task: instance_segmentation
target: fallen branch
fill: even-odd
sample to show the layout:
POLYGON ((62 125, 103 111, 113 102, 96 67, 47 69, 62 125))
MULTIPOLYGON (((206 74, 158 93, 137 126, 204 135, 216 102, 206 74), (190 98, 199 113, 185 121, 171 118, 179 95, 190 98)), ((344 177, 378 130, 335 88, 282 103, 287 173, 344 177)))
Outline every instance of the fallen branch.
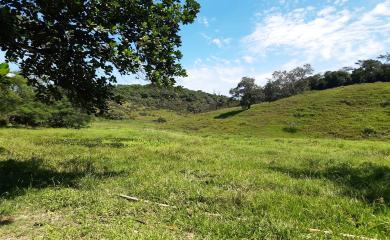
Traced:
POLYGON ((119 194, 118 196, 127 200, 135 202, 141 202, 153 204, 163 207, 167 207, 176 208, 176 206, 173 206, 161 203, 149 201, 149 200, 140 199, 136 197, 126 196, 128 195, 119 194))
MULTIPOLYGON (((368 237, 352 235, 350 234, 340 233, 339 235, 343 237, 353 239, 370 240, 378 240, 374 238, 368 238, 368 237)), ((333 232, 331 231, 316 229, 309 229, 308 228, 309 232, 314 233, 320 233, 329 234, 333 234, 333 232)))

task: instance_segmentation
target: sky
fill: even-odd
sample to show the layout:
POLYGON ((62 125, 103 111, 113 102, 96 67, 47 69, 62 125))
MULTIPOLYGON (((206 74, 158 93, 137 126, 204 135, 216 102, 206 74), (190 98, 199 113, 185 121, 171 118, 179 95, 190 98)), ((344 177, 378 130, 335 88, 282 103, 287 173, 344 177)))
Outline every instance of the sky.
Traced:
POLYGON ((199 0, 202 8, 195 23, 184 27, 182 32, 183 42, 182 50, 184 55, 182 63, 187 70, 189 76, 184 79, 179 79, 178 83, 188 88, 196 90, 200 89, 212 93, 226 94, 245 76, 254 77, 259 85, 263 85, 275 70, 288 70, 306 63, 311 63, 316 72, 339 69, 345 66, 354 66, 355 62, 360 59, 375 58, 379 55, 390 50, 390 0, 216 0, 199 0))
MULTIPOLYGON (((228 95, 230 89, 236 86, 243 76, 253 77, 259 85, 263 85, 275 70, 288 70, 307 63, 311 64, 316 72, 323 72, 327 70, 336 70, 346 66, 353 66, 357 60, 362 59, 374 58, 390 50, 390 0, 197 0, 201 5, 201 10, 196 21, 190 25, 183 26, 181 33, 183 44, 181 48, 183 55, 182 64, 187 71, 189 77, 177 79, 178 84, 193 90, 201 90, 211 93, 228 95)), ((129 76, 122 76, 117 74, 118 83, 124 84, 143 83, 148 82, 129 76)), ((4 59, 0 52, 0 61, 4 59)))

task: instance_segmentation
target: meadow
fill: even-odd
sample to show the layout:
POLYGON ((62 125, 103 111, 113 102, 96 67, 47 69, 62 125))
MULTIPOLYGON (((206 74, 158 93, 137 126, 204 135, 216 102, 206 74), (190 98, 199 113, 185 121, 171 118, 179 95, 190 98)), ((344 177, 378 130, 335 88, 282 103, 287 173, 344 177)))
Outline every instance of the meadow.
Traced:
POLYGON ((390 235, 390 146, 388 139, 388 112, 386 102, 390 93, 388 84, 378 83, 309 93, 271 103, 260 104, 245 112, 234 109, 226 109, 197 115, 181 116, 165 111, 154 112, 145 117, 127 121, 97 120, 88 128, 78 130, 41 128, 32 129, 0 128, 0 239, 345 239, 350 235, 375 239, 387 239, 390 235), (331 103, 340 103, 342 94, 350 96, 345 104, 336 106, 331 103), (155 123, 156 116, 167 118, 167 123, 155 123), (129 201, 120 194, 138 198, 142 201, 129 201), (365 135, 364 127, 375 130, 365 135), (298 131, 291 131, 285 127, 293 127, 298 131), (317 107, 309 108, 315 100, 317 107), (367 96, 363 106, 362 95, 367 96))

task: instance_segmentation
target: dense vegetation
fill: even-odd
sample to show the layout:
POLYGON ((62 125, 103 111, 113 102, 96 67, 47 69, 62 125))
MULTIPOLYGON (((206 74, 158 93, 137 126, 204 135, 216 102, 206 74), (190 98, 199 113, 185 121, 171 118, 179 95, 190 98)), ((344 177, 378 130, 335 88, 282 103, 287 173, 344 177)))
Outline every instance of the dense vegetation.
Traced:
POLYGON ((241 81, 238 83, 237 87, 230 90, 230 94, 231 94, 233 99, 239 100, 241 106, 245 109, 250 109, 251 105, 262 101, 264 97, 264 94, 261 87, 256 85, 255 83, 255 79, 253 78, 243 77, 241 81))
POLYGON ((22 75, 39 91, 41 97, 54 97, 58 100, 65 95, 75 104, 91 112, 101 109, 106 109, 106 101, 110 96, 111 83, 116 81, 114 69, 118 70, 121 74, 145 73, 145 78, 156 84, 171 86, 175 83, 175 77, 187 75, 179 62, 182 57, 180 49, 181 41, 179 34, 182 26, 193 22, 200 8, 199 4, 194 0, 166 0, 162 1, 116 0, 93 1, 87 0, 30 1, 0 0, 0 49, 6 52, 6 60, 19 63, 22 75))
POLYGON ((9 125, 18 126, 33 126, 66 127, 79 128, 84 126, 90 121, 91 117, 78 108, 75 108, 67 98, 63 98, 59 100, 53 100, 45 103, 37 99, 34 87, 28 86, 26 79, 19 75, 10 73, 9 68, 7 64, 0 64, 0 126, 5 126, 9 125))
POLYGON ((117 85, 114 90, 114 94, 120 98, 124 102, 132 103, 133 105, 142 106, 151 109, 166 109, 183 113, 189 112, 190 113, 197 113, 215 110, 227 107, 236 106, 237 102, 225 96, 206 93, 202 91, 194 91, 182 87, 162 88, 152 85, 117 85))

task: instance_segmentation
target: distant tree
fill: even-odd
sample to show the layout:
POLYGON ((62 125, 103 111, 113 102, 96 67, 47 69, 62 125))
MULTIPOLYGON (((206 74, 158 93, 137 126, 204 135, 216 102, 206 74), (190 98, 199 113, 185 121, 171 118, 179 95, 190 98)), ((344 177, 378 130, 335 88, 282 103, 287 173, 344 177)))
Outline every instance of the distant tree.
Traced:
POLYGON ((314 72, 310 64, 303 65, 305 66, 295 68, 290 71, 276 71, 272 74, 272 78, 266 86, 267 90, 266 89, 267 100, 271 100, 271 101, 286 97, 292 96, 304 92, 305 90, 309 90, 309 83, 306 79, 314 72))
POLYGON ((353 83, 364 83, 366 82, 371 83, 379 81, 386 81, 382 62, 375 60, 369 59, 371 60, 364 60, 358 61, 359 68, 353 70, 352 75, 352 79, 353 83))
POLYGON ((192 23, 201 7, 195 0, 146 0, 142 1, 136 0, 66 0, 34 1, 0 0, 0 49, 6 52, 6 59, 20 64, 21 74, 29 80, 30 85, 36 87, 40 97, 49 100, 53 98, 58 99, 65 95, 74 103, 92 112, 98 109, 106 109, 106 100, 110 97, 111 83, 115 83, 114 67, 124 74, 144 72, 146 78, 156 85, 172 86, 177 76, 185 76, 186 72, 179 63, 182 55, 179 49, 182 40, 178 34, 182 25, 192 23))
POLYGON ((264 95, 263 91, 261 87, 255 84, 255 79, 247 77, 243 77, 241 81, 238 83, 237 87, 230 90, 230 94, 236 99, 240 101, 240 104, 243 108, 250 109, 251 105, 257 103, 258 103, 264 100, 264 95))
POLYGON ((390 52, 386 52, 388 53, 379 56, 378 58, 386 62, 390 62, 390 52))
POLYGON ((324 75, 324 77, 325 89, 330 88, 332 88, 347 85, 352 83, 352 80, 351 75, 349 72, 341 70, 337 71, 327 71, 324 75))
POLYGON ((309 76, 306 80, 308 83, 310 89, 313 90, 321 90, 326 89, 326 85, 327 85, 325 81, 324 76, 321 74, 316 74, 312 76, 309 76))
MULTIPOLYGON (((189 112, 193 113, 204 112, 226 107, 236 106, 239 102, 235 101, 231 101, 229 97, 221 95, 212 94, 201 91, 195 91, 184 88, 181 86, 169 88, 163 88, 150 84, 148 85, 119 85, 114 88, 113 91, 115 95, 119 96, 124 104, 127 102, 132 104, 134 106, 151 108, 166 109, 172 110, 178 112, 189 112)), ((116 107, 116 105, 110 102, 110 107, 116 107)))
POLYGON ((264 100, 269 102, 277 100, 281 98, 281 95, 280 86, 279 82, 273 81, 270 79, 269 79, 263 89, 264 95, 264 100))
POLYGON ((382 64, 383 76, 383 81, 386 82, 390 82, 390 52, 387 52, 386 54, 379 56, 379 60, 380 58, 384 63, 382 64))

